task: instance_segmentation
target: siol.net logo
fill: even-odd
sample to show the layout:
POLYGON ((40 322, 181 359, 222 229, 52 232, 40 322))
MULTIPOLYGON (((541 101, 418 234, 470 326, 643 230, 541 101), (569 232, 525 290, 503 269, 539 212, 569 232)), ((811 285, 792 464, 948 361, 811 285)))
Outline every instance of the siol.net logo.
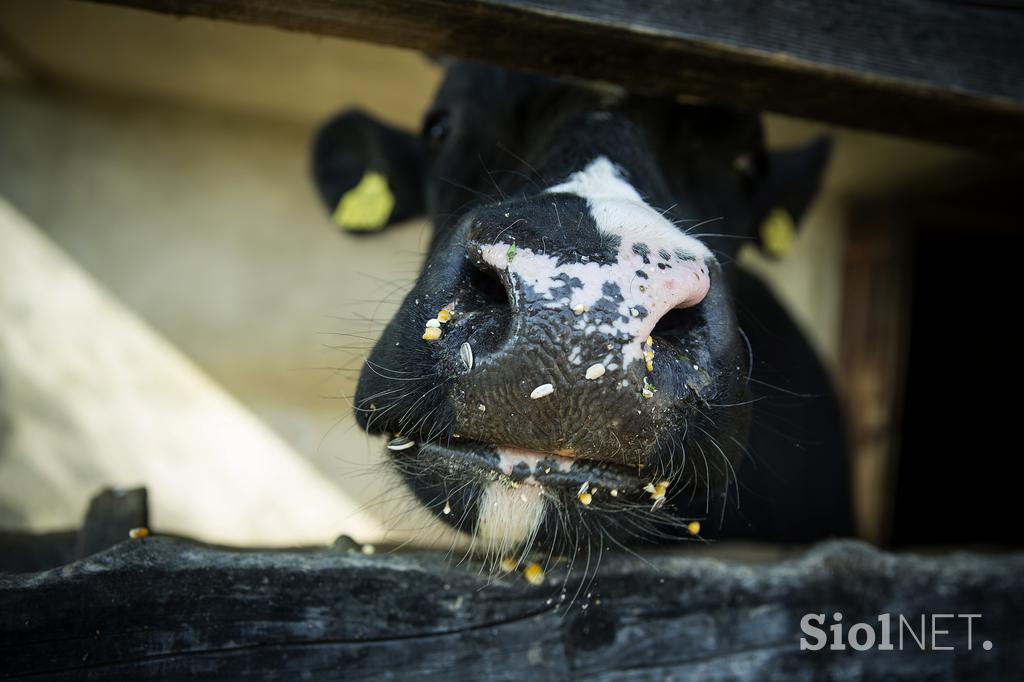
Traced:
MULTIPOLYGON (((966 650, 971 651, 975 649, 976 620, 980 622, 982 614, 922 614, 908 618, 903 615, 884 613, 877 616, 877 623, 855 622, 847 626, 843 621, 843 613, 832 613, 831 624, 826 626, 826 615, 822 613, 805 614, 800 620, 800 628, 803 635, 800 639, 800 651, 819 651, 826 648, 833 651, 851 649, 857 651, 902 651, 906 649, 916 649, 924 651, 954 651, 963 647, 966 634, 966 650)), ((984 639, 979 646, 987 652, 994 647, 992 640, 984 639)))

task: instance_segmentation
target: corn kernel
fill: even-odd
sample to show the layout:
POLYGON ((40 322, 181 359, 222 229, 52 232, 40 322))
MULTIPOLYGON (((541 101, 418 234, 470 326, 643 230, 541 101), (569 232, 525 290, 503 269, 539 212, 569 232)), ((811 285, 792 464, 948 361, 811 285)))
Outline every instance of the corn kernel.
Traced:
POLYGON ((537 563, 531 563, 523 572, 524 579, 530 584, 536 586, 540 585, 543 583, 545 575, 543 570, 537 563))

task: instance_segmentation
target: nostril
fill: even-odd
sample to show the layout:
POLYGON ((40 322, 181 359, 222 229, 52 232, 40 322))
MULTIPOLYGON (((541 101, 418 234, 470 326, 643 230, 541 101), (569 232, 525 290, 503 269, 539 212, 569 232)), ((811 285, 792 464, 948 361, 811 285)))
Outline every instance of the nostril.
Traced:
POLYGON ((651 333, 652 337, 671 338, 686 337, 692 330, 701 326, 704 320, 705 301, 702 301, 693 307, 672 309, 657 321, 651 333))
POLYGON ((505 285, 500 278, 497 272, 485 264, 483 267, 478 266, 471 269, 468 276, 467 289, 468 296, 481 308, 485 307, 498 306, 508 307, 510 302, 505 285))
POLYGON ((495 355, 507 342, 513 318, 511 301, 505 284, 500 273, 485 263, 471 257, 468 262, 473 264, 465 268, 461 275, 457 294, 459 310, 467 314, 466 320, 472 320, 471 324, 465 327, 465 342, 469 344, 477 365, 495 355))

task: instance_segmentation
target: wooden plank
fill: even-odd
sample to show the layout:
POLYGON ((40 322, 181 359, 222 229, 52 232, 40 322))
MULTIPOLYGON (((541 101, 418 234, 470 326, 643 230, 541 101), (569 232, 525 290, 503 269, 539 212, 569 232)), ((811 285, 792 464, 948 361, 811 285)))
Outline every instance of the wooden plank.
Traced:
POLYGON ((79 530, 37 534, 22 532, 0 531, 0 572, 34 572, 73 562, 107 549, 125 540, 133 529, 148 527, 148 495, 145 488, 126 489, 116 488, 104 490, 92 498, 83 525, 79 530))
POLYGON ((113 546, 124 540, 133 529, 149 528, 148 494, 145 488, 134 489, 116 489, 104 490, 92 499, 79 535, 77 546, 78 558, 84 558, 113 546))
POLYGON ((899 431, 909 333, 909 313, 912 273, 909 228, 903 215, 895 212, 892 206, 873 204, 851 209, 845 241, 839 374, 853 458, 858 536, 885 547, 890 542, 896 456, 900 440, 899 431))
POLYGON ((0 576, 0 677, 87 680, 177 678, 354 680, 411 679, 659 679, 789 680, 794 679, 1010 679, 1023 665, 1024 554, 989 558, 966 554, 926 558, 885 554, 853 540, 823 544, 801 557, 757 566, 674 554, 605 557, 598 578, 554 567, 537 588, 516 577, 490 577, 472 562, 456 565, 437 552, 366 556, 357 550, 301 552, 243 552, 204 547, 170 537, 130 541, 70 566, 34 574, 0 576), (844 623, 877 623, 878 613, 903 614, 918 624, 922 613, 982 614, 973 624, 969 651, 964 620, 940 622, 939 644, 955 651, 923 651, 912 645, 888 652, 800 651, 802 614, 843 612, 844 623))
POLYGON ((676 93, 733 105, 817 119, 836 124, 1010 153, 1024 152, 1024 16, 1018 9, 916 0, 741 0, 608 0, 586 3, 570 0, 380 0, 370 3, 347 0, 303 0, 281 4, 272 0, 93 0, 184 16, 202 16, 382 43, 553 74, 604 80, 640 91, 676 93))

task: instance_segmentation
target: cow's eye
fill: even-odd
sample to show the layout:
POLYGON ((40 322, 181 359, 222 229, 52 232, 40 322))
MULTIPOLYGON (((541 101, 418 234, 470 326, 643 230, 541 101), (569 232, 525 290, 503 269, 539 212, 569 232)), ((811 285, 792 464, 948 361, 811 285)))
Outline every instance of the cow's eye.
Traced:
POLYGON ((436 150, 440 148, 448 136, 450 131, 451 115, 447 110, 435 110, 428 114, 424 122, 422 137, 432 149, 436 150))

